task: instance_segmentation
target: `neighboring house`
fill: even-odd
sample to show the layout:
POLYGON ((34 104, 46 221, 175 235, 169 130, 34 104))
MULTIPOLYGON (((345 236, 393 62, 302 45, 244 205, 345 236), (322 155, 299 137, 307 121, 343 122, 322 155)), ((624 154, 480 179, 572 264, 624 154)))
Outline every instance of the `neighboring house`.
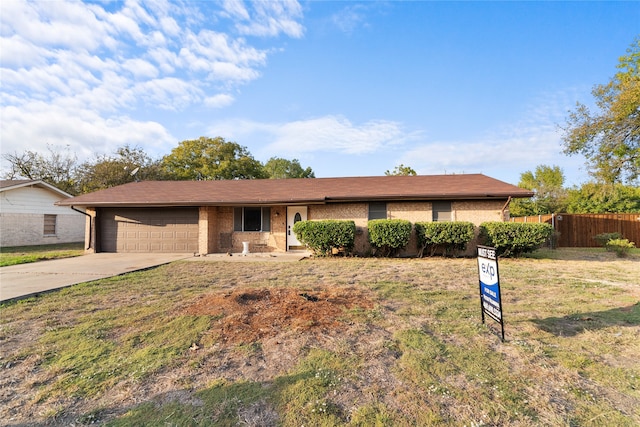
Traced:
POLYGON ((62 199, 70 199, 71 195, 55 187, 40 180, 1 180, 0 185, 0 247, 24 246, 76 242, 82 242, 85 238, 85 217, 82 213, 74 211, 68 207, 58 206, 54 204, 62 199))
MULTIPOLYGON (((399 218, 411 221, 470 221, 477 225, 485 221, 505 221, 509 218, 508 207, 511 198, 533 196, 532 192, 480 174, 331 178, 207 181, 151 181, 135 182, 60 201, 57 205, 83 207, 89 216, 85 243, 91 252, 179 252, 200 254, 238 252, 243 248, 242 242, 250 242, 249 251, 289 251, 303 248, 292 231, 294 223, 301 220, 320 220, 327 219, 354 220, 357 227, 355 252, 363 254, 369 252, 367 220, 382 218, 399 218)), ((413 255, 417 252, 415 235, 405 253, 413 255)))

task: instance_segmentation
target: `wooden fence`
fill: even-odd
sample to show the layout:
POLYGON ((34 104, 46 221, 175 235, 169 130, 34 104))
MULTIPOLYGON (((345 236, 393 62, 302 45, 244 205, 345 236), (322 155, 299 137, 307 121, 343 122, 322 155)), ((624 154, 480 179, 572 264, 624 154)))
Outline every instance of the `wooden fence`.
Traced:
POLYGON ((617 232, 630 241, 635 242, 636 246, 640 246, 640 213, 626 214, 567 214, 563 213, 511 218, 512 222, 542 222, 551 224, 558 234, 557 247, 599 247, 593 237, 599 234, 617 232))

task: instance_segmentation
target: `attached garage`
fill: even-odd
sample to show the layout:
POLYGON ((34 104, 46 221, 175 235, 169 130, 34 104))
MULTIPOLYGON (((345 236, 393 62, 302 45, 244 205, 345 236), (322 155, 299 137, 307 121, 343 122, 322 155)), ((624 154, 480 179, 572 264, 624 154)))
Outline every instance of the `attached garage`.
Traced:
POLYGON ((198 208, 99 208, 97 217, 98 231, 100 236, 101 252, 148 253, 153 252, 160 253, 198 253, 198 208))

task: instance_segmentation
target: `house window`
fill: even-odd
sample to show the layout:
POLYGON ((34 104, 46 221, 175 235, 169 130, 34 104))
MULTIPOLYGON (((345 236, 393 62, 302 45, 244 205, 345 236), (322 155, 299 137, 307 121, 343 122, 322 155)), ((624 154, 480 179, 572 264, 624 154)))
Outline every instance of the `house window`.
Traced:
POLYGON ((236 207, 234 210, 234 231, 270 231, 270 215, 271 209, 268 207, 236 207))
POLYGON ((57 215, 49 214, 44 214, 44 234, 45 236, 50 235, 56 235, 56 229, 57 215))
POLYGON ((369 202, 369 211, 368 218, 369 220, 380 219, 387 219, 387 206, 386 202, 369 202))
POLYGON ((451 211, 452 213, 451 206, 451 202, 447 201, 438 201, 432 203, 432 221, 436 222, 438 221, 442 222, 443 221, 452 221, 451 211))

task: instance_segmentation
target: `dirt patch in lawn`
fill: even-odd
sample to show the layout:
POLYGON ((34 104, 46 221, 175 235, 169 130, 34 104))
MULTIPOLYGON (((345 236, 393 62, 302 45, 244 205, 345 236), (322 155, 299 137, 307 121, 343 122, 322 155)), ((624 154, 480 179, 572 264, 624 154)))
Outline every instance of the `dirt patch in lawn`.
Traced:
POLYGON ((374 306, 373 296, 360 289, 347 288, 324 289, 316 291, 299 290, 287 288, 262 288, 260 289, 244 289, 204 296, 183 310, 185 314, 196 315, 209 315, 215 318, 213 329, 219 333, 218 341, 230 344, 247 343, 273 337, 283 331, 302 332, 332 332, 346 328, 349 322, 348 310, 371 310, 374 306))

